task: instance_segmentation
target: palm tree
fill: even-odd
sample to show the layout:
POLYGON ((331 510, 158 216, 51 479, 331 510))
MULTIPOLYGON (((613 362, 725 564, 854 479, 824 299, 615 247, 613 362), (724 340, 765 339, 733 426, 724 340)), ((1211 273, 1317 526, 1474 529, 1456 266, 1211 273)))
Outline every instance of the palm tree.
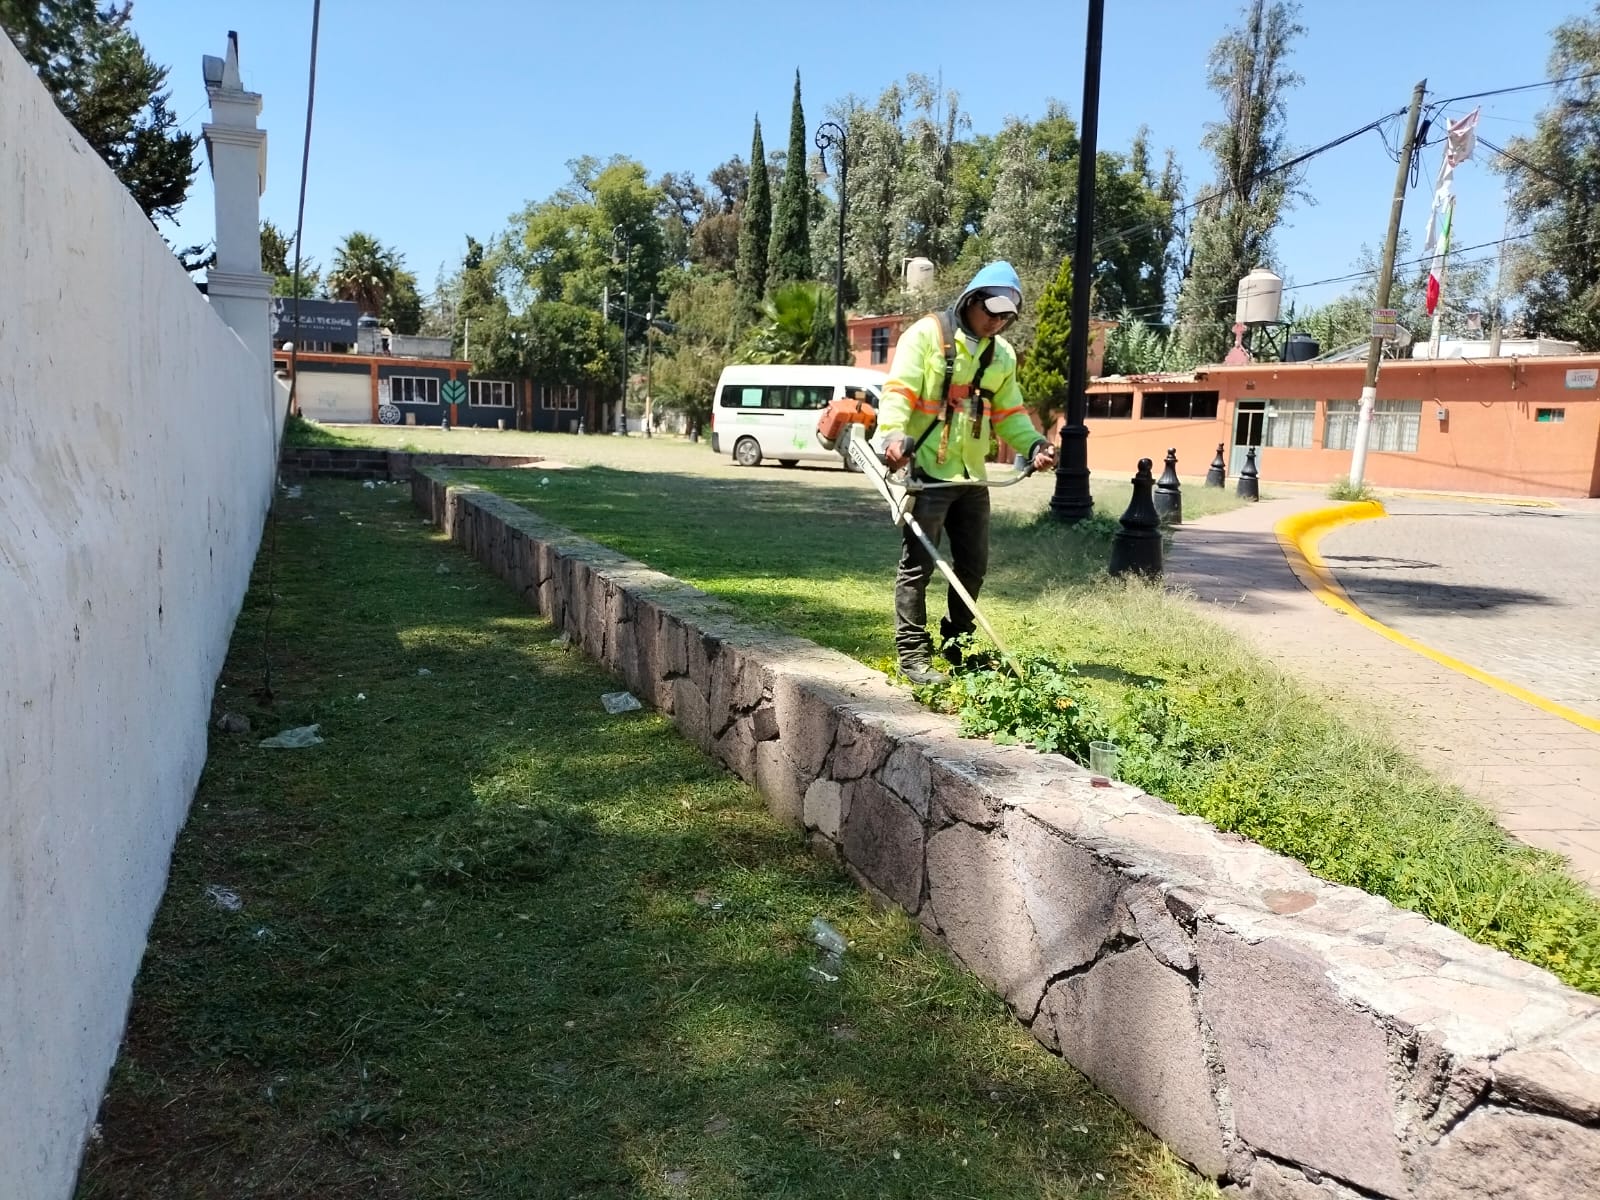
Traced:
POLYGON ((834 299, 832 289, 823 284, 811 282, 795 282, 781 285, 761 306, 761 319, 746 344, 745 355, 752 363, 827 363, 830 359, 834 317, 834 299))
POLYGON ((400 262, 399 256, 370 235, 356 230, 347 236, 335 251, 333 266, 327 278, 327 285, 335 297, 356 302, 364 313, 379 316, 386 300, 394 289, 400 262))

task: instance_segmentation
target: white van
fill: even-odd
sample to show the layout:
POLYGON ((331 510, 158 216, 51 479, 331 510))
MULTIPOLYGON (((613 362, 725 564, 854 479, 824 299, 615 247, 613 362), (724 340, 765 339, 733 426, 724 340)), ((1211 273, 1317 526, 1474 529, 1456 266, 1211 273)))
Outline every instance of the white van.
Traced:
POLYGON ((822 410, 832 400, 845 397, 848 389, 862 389, 875 409, 881 406, 881 390, 888 376, 878 371, 854 367, 815 365, 731 365, 722 372, 712 404, 711 436, 713 453, 729 453, 738 465, 753 467, 771 459, 788 468, 805 459, 844 464, 837 449, 824 449, 816 439, 816 426, 822 410))

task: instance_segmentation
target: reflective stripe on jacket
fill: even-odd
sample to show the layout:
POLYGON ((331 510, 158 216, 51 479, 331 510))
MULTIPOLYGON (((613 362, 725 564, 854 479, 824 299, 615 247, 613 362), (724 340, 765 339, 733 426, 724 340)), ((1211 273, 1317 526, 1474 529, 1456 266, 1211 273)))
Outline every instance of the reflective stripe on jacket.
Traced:
MULTIPOLYGON (((955 332, 956 360, 950 387, 950 427, 944 463, 937 461, 944 431, 936 429, 926 437, 916 455, 916 465, 929 477, 948 480, 961 478, 986 479, 985 461, 996 435, 1019 453, 1026 454, 1041 437, 1026 409, 1016 378, 1016 354, 1005 338, 998 338, 982 383, 989 393, 984 399, 984 418, 976 438, 972 433, 968 396, 984 341, 969 349, 970 338, 955 332)), ((904 434, 915 440, 939 420, 945 365, 940 319, 930 314, 910 326, 899 338, 878 416, 878 439, 880 446, 904 434)))

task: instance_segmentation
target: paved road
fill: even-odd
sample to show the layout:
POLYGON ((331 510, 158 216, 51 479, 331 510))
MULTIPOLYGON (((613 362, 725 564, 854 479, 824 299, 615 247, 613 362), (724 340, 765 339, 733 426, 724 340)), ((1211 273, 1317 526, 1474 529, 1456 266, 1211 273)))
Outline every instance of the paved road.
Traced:
MULTIPOLYGON (((1460 674, 1383 637, 1317 600, 1291 572, 1272 532, 1276 522, 1296 511, 1326 506, 1326 498, 1309 495, 1285 498, 1209 518, 1181 530, 1168 561, 1167 581, 1192 593, 1199 605, 1313 688, 1343 698, 1378 723, 1401 745, 1496 812, 1506 830, 1529 843, 1566 855, 1578 875, 1600 890, 1600 735, 1460 674)), ((1407 580, 1460 559, 1459 593, 1412 584, 1412 602, 1400 616, 1422 643, 1448 626, 1466 639, 1479 616, 1466 617, 1447 596, 1460 596, 1475 587, 1499 633, 1474 637, 1481 658, 1498 648, 1503 661, 1473 663, 1490 672, 1509 665, 1512 649, 1499 643, 1516 636, 1529 641, 1518 653, 1525 668, 1536 659, 1553 664, 1536 675, 1541 686, 1583 685, 1566 668, 1564 651, 1543 648, 1541 635, 1590 647, 1600 618, 1590 617, 1581 634, 1583 598, 1593 590, 1599 514, 1586 512, 1582 520, 1471 516, 1486 507, 1453 505, 1439 515, 1405 522, 1423 531, 1407 543, 1351 542, 1350 534, 1373 539, 1406 537, 1404 526, 1381 529, 1395 517, 1354 525, 1324 539, 1321 548, 1358 603, 1372 602, 1372 615, 1389 623, 1381 606, 1404 607, 1393 595, 1375 600, 1370 580, 1352 579, 1361 561, 1377 576, 1376 559, 1407 580), (1454 520, 1501 520, 1493 528, 1499 549, 1481 551, 1480 583, 1466 585, 1472 540, 1448 533, 1454 520), (1559 593, 1551 575, 1538 573, 1529 556, 1554 544, 1567 562, 1567 585, 1583 589, 1582 572, 1589 571, 1587 592, 1559 593), (1540 625, 1517 628, 1514 613, 1520 610, 1540 625)), ((1394 501, 1390 506, 1407 513, 1411 502, 1394 501)))
POLYGON ((1429 646, 1600 720, 1600 535, 1600 512, 1397 499, 1385 502, 1388 518, 1354 523, 1332 532, 1320 545, 1324 557, 1353 601, 1371 616, 1429 646))

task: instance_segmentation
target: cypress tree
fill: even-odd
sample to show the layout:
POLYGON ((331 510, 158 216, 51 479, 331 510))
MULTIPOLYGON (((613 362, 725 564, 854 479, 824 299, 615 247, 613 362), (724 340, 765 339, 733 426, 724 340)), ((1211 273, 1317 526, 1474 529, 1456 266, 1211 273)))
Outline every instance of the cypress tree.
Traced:
POLYGON ((800 77, 797 69, 792 109, 790 136, 782 187, 773 220, 769 278, 773 286, 787 282, 807 281, 815 277, 810 248, 809 219, 810 182, 807 176, 807 150, 806 127, 802 105, 800 77))
POLYGON ((764 144, 758 115, 755 120, 747 189, 739 230, 736 272, 740 305, 752 313, 765 296, 768 274, 768 251, 772 225, 772 210, 764 144))

